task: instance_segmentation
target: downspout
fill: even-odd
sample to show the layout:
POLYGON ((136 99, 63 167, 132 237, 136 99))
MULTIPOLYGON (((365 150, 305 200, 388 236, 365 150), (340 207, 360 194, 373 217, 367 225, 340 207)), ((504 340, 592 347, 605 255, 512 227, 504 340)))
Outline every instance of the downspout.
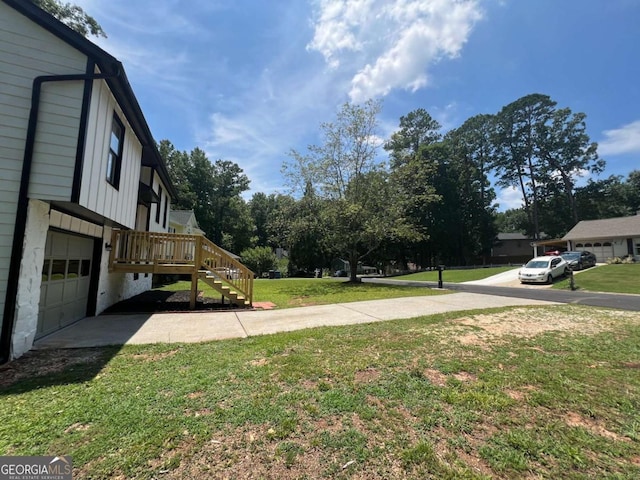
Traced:
POLYGON ((25 148, 16 215, 13 238, 12 251, 9 269, 7 287, 0 339, 0 365, 10 361, 11 351, 11 339, 15 321, 16 303, 20 266, 23 254, 23 245, 27 219, 28 205, 28 191, 32 166, 36 132, 41 94, 42 84, 48 82, 85 81, 97 80, 115 77, 120 75, 120 70, 114 74, 81 74, 49 75, 39 76, 34 79, 32 88, 31 107, 25 144, 25 148))

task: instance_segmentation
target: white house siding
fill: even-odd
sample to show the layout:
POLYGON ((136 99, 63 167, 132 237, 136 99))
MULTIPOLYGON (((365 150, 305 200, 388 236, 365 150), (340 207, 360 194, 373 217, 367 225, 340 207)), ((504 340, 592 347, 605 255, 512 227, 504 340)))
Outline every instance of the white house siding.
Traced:
POLYGON ((14 227, 30 107, 33 79, 40 75, 85 73, 87 60, 85 56, 53 35, 38 26, 5 4, 0 2, 0 112, 0 165, 2 169, 0 180, 0 314, 4 311, 14 227))
POLYGON ((135 228, 138 189, 141 169, 142 146, 116 102, 106 82, 94 80, 88 122, 79 204, 117 223, 129 228, 135 228), (124 145, 119 188, 115 188, 106 180, 109 145, 114 110, 125 127, 124 145))
POLYGON ((27 221, 24 240, 24 254, 22 259, 18 283, 18 293, 16 299, 16 310, 11 352, 12 358, 17 358, 31 349, 36 334, 44 253, 49 225, 49 204, 36 200, 29 200, 27 221))
POLYGON ((76 161, 76 157, 84 84, 81 80, 71 82, 47 82, 42 85, 42 90, 34 148, 33 160, 29 193, 29 197, 47 200, 70 201, 76 161))
MULTIPOLYGON (((152 285, 152 278, 150 274, 148 277, 141 273, 136 281, 132 273, 108 272, 108 262, 109 256, 105 251, 100 266, 100 273, 96 315, 100 314, 107 308, 114 304, 127 299, 151 289, 152 285)), ((103 240, 107 242, 111 240, 112 229, 105 226, 103 240)))

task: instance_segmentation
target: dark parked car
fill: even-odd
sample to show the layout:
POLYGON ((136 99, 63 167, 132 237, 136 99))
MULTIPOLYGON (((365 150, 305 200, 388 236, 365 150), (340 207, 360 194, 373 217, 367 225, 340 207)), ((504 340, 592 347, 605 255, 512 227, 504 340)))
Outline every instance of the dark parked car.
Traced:
POLYGON ((569 251, 563 252, 560 255, 569 265, 573 270, 581 270, 585 268, 591 267, 596 265, 596 257, 593 253, 586 251, 569 251))

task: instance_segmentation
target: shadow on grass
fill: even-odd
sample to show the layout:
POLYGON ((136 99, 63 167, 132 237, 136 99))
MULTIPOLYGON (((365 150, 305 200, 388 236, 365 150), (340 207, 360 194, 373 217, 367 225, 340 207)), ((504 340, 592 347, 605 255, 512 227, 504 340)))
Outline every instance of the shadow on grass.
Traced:
MULTIPOLYGON (((104 311, 103 315, 121 315, 113 320, 102 316, 84 319, 66 328, 76 330, 76 334, 71 342, 71 348, 66 344, 58 346, 50 340, 57 335, 64 334, 65 329, 42 339, 43 343, 49 342, 51 346, 38 346, 21 357, 0 367, 0 395, 11 393, 22 393, 40 388, 71 383, 82 383, 95 377, 120 350, 129 338, 139 331, 148 319, 150 314, 160 312, 191 312, 189 305, 190 291, 170 291, 152 290, 118 303, 104 311), (105 338, 109 342, 113 341, 114 346, 106 346, 105 338), (119 333, 115 337, 113 331, 119 333)), ((201 296, 196 303, 196 311, 212 311, 233 308, 227 303, 223 304, 220 300, 201 296)))
POLYGON ((111 346, 109 347, 47 350, 33 350, 27 353, 22 357, 0 367, 0 396, 24 393, 53 386, 75 383, 83 383, 96 377, 100 372, 120 350, 122 346, 111 346))

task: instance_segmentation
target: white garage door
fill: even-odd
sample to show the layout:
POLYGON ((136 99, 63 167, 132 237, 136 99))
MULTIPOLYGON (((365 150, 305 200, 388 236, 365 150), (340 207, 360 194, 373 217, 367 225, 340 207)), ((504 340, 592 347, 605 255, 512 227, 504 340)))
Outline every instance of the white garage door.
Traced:
POLYGON ((93 239, 56 232, 48 231, 43 269, 37 333, 36 338, 53 332, 86 316, 92 261, 93 239))
POLYGON ((598 263, 605 263, 608 258, 612 258, 614 256, 612 242, 596 242, 576 243, 576 250, 581 251, 589 251, 595 255, 598 263))

